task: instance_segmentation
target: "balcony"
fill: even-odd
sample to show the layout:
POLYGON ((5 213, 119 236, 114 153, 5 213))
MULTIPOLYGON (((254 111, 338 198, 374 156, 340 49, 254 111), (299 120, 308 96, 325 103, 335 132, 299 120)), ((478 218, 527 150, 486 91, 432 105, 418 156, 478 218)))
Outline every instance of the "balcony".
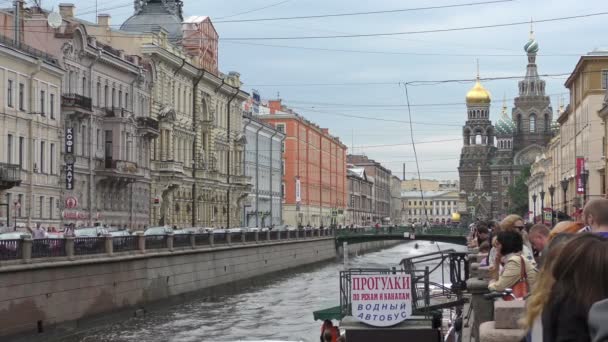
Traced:
POLYGON ((92 102, 91 98, 82 95, 76 94, 66 94, 62 96, 61 101, 62 109, 66 114, 70 115, 74 115, 78 118, 84 118, 84 117, 92 114, 92 102))
POLYGON ((111 158, 107 158, 102 162, 98 163, 98 167, 95 169, 98 176, 106 177, 107 180, 129 183, 133 182, 139 179, 144 178, 145 174, 145 169, 139 168, 137 164, 133 162, 118 160, 112 160, 111 158))
POLYGON ((215 118, 213 114, 209 113, 208 118, 201 120, 201 124, 203 129, 205 129, 209 130, 215 128, 215 118))
POLYGON ((16 186, 20 186, 21 182, 20 166, 11 164, 0 163, 0 190, 4 190, 9 189, 16 186))
POLYGON ((105 116, 109 118, 128 118, 134 114, 130 111, 124 108, 114 107, 109 107, 111 108, 106 108, 102 109, 105 111, 105 116))
POLYGON ((153 139, 159 136, 159 121, 150 117, 138 117, 137 119, 138 129, 139 133, 145 136, 146 138, 153 139))
POLYGON ((154 170, 158 172, 164 173, 183 174, 184 174, 184 170, 183 163, 174 161, 155 161, 153 165, 154 165, 154 170))
POLYGON ((231 175, 230 178, 230 183, 233 184, 249 185, 251 182, 251 177, 247 176, 243 176, 231 175))

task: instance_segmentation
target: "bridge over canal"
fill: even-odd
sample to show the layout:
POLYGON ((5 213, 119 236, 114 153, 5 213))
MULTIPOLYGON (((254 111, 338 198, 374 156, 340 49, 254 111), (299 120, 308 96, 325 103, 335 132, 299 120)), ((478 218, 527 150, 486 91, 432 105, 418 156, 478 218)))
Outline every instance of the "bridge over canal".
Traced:
POLYGON ((451 228, 443 227, 412 228, 404 227, 391 227, 373 228, 369 227, 337 230, 335 234, 336 241, 336 245, 341 246, 345 241, 349 244, 353 244, 372 241, 391 240, 420 240, 442 242, 463 245, 467 244, 467 236, 469 232, 469 228, 451 228))

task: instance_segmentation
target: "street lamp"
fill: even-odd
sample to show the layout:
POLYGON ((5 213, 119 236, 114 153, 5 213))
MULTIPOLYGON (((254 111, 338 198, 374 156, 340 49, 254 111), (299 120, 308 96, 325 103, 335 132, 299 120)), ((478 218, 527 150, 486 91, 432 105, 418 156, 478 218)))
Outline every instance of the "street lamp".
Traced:
POLYGON ((534 214, 533 219, 534 217, 533 222, 536 223, 536 205, 537 195, 535 194, 532 195, 533 203, 533 216, 534 214))
POLYGON ((566 200, 569 181, 567 178, 564 178, 564 179, 560 181, 563 191, 563 204, 564 214, 567 215, 567 200, 566 200))
POLYGON ((587 184, 589 175, 589 171, 587 169, 583 169, 581 173, 581 180, 583 188, 583 207, 586 203, 587 197, 587 184))
POLYGON ((541 223, 544 223, 544 203, 545 193, 544 189, 538 194, 540 195, 541 205, 541 223))
POLYGON ((548 188, 549 191, 551 203, 552 217, 551 223, 553 227, 555 225, 555 221, 554 206, 554 197, 555 187, 556 186, 552 185, 548 188))

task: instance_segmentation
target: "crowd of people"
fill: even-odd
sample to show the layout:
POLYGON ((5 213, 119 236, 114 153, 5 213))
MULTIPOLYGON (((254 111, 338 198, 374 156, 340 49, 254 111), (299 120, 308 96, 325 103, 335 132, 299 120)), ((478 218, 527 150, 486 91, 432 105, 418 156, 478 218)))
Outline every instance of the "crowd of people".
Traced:
POLYGON ((526 342, 608 341, 608 275, 608 199, 598 199, 589 202, 584 208, 578 221, 562 221, 551 227, 544 224, 527 224, 519 215, 509 215, 500 222, 477 222, 472 226, 469 247, 479 248, 480 253, 487 255, 480 264, 489 268, 491 279, 487 289, 503 295, 502 300, 526 300, 526 313, 521 322, 527 331, 526 342))

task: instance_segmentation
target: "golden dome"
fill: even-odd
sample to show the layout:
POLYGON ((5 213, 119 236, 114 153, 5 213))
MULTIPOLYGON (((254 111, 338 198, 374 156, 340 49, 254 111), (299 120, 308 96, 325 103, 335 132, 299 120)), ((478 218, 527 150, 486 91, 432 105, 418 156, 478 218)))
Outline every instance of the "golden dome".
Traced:
POLYGON ((466 96, 466 100, 467 104, 489 104, 491 101, 491 94, 483 87, 478 78, 476 83, 472 89, 468 92, 466 96))
POLYGON ((461 216, 458 212, 453 212, 452 214, 451 221, 454 222, 460 222, 461 216))

